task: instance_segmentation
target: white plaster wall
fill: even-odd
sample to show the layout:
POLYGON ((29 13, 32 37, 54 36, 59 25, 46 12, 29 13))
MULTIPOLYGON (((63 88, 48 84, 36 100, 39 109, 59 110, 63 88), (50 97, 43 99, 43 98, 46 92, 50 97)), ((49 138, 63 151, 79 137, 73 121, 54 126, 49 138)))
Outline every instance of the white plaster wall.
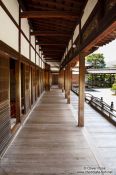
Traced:
POLYGON ((28 58, 29 58, 29 44, 22 34, 21 35, 21 54, 28 58))
POLYGON ((36 63, 39 67, 39 57, 36 53, 36 63))
POLYGON ((31 61, 35 63, 35 52, 33 48, 31 46, 31 61))
POLYGON ((4 11, 0 6, 0 40, 1 40, 11 47, 15 49, 17 52, 18 50, 18 30, 14 24, 4 11))
POLYGON ((42 60, 40 58, 40 66, 41 68, 41 64, 42 60))
POLYGON ((29 27, 28 20, 26 19, 21 19, 21 28, 29 40, 29 27))
POLYGON ((68 48, 68 52, 70 50, 72 43, 71 39, 69 42, 68 48))
POLYGON ((31 43, 35 49, 35 36, 31 36, 31 43))
MULTIPOLYGON (((21 54, 28 58, 29 60, 29 43, 28 42, 22 34, 21 37, 21 54)), ((28 20, 26 19, 21 19, 21 28, 29 40, 29 27, 28 20)))
POLYGON ((77 25, 74 32, 73 38, 73 42, 74 42, 79 34, 79 25, 77 25))
POLYGON ((84 13, 81 20, 81 26, 83 27, 88 18, 93 10, 98 1, 99 0, 88 0, 87 4, 84 10, 84 13))
POLYGON ((11 14, 19 25, 19 5, 17 0, 2 0, 2 1, 10 12, 11 14))
POLYGON ((44 69, 44 64, 42 60, 42 69, 44 69))

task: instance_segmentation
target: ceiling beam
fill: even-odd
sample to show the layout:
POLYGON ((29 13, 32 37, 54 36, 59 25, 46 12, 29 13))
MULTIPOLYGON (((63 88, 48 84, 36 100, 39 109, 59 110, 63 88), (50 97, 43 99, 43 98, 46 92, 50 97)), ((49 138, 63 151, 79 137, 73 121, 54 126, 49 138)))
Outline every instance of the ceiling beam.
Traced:
MULTIPOLYGON (((34 5, 34 7, 38 7, 40 2, 43 6, 43 4, 52 6, 56 6, 58 8, 66 8, 68 10, 72 9, 71 8, 76 11, 77 9, 78 8, 81 6, 78 7, 78 5, 77 7, 73 6, 75 7, 67 6, 66 5, 61 3, 62 2, 55 2, 51 1, 53 2, 46 0, 42 0, 44 1, 38 0, 36 5, 34 5)), ((77 4, 75 1, 75 5, 77 5, 77 4)), ((82 3, 78 4, 79 5, 82 3)), ((33 5, 32 6, 33 8, 33 5)), ((45 7, 46 7, 46 6, 45 5, 45 7)))
POLYGON ((59 49, 55 49, 43 48, 44 49, 39 49, 39 51, 48 52, 63 52, 65 50, 60 48, 59 49))
POLYGON ((59 60, 44 60, 47 62, 62 62, 59 60))
POLYGON ((78 19, 79 18, 77 14, 69 11, 70 12, 66 11, 23 11, 25 12, 21 12, 20 15, 21 18, 35 18, 44 19, 53 18, 57 18, 60 19, 58 18, 67 19, 78 19))
POLYGON ((65 50, 59 50, 61 49, 57 50, 48 50, 50 49, 43 50, 45 49, 41 50, 46 53, 54 53, 63 52, 65 50))
POLYGON ((68 37, 72 34, 70 33, 58 33, 53 31, 53 32, 46 31, 44 32, 45 31, 39 32, 41 31, 34 31, 36 32, 32 32, 29 34, 36 36, 57 36, 68 37))
POLYGON ((66 44, 60 43, 41 43, 37 42, 36 45, 45 46, 66 46, 66 44))

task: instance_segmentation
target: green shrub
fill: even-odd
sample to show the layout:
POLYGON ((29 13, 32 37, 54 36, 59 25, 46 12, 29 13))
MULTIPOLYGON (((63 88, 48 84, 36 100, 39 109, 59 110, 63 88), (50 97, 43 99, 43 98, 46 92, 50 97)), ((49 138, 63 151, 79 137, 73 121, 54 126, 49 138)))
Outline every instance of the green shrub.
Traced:
POLYGON ((115 82, 112 86, 112 89, 115 93, 116 96, 116 84, 115 82))

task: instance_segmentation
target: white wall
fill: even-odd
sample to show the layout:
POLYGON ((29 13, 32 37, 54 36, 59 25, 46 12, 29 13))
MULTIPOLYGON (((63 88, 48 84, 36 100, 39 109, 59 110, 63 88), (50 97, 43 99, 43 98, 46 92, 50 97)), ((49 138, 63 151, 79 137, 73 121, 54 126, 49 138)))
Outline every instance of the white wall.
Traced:
POLYGON ((35 36, 31 36, 31 42, 34 48, 35 48, 35 36))
POLYGON ((36 53, 36 65, 40 66, 39 65, 39 57, 36 53))
MULTIPOLYGON (((18 44, 19 32, 17 28, 10 18, 9 17, 2 8, 0 5, 0 40, 2 41, 17 51, 18 51, 18 44)), ((9 11, 17 23, 18 25, 19 23, 19 5, 17 0, 2 0, 6 7, 9 11)), ((29 59, 29 44, 28 42, 22 34, 21 35, 21 54, 25 56, 25 57, 29 59)), ((26 19, 21 19, 21 28, 24 33, 28 39, 29 41, 29 27, 28 20, 26 19)), ((32 60, 35 64, 35 51, 31 46, 31 62, 32 60)), ((31 42, 34 48, 35 48, 35 38, 33 35, 31 38, 31 42)), ((37 56, 37 65, 40 65, 40 59, 38 55, 37 56)), ((37 51, 39 54, 39 44, 37 47, 37 51)))
POLYGON ((21 35, 21 54, 23 55, 29 59, 29 43, 28 42, 22 34, 21 35))
POLYGON ((28 20, 27 19, 23 19, 22 17, 21 22, 21 28, 29 40, 29 27, 28 20))
MULTIPOLYGON (((21 37, 21 54, 28 58, 29 60, 29 43, 28 42, 22 34, 21 37)), ((21 19, 21 28, 28 39, 29 39, 29 25, 27 19, 21 19)))
POLYGON ((8 16, 0 6, 0 40, 1 40, 11 47, 15 49, 17 52, 18 50, 18 30, 14 24, 8 16))
POLYGON ((2 0, 2 1, 8 9, 9 10, 11 14, 19 25, 19 5, 17 0, 2 0))
POLYGON ((31 46, 31 61, 35 63, 35 51, 31 46))
POLYGON ((74 32, 73 38, 73 42, 74 42, 79 34, 79 25, 77 25, 74 32))

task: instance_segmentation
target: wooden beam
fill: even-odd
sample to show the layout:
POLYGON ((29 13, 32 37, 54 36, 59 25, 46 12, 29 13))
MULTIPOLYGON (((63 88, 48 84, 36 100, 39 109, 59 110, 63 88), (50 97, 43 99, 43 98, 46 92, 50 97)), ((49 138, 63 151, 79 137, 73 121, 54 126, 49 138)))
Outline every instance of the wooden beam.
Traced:
POLYGON ((61 62, 58 60, 46 60, 46 62, 61 62))
MULTIPOLYGON (((65 8, 66 7, 67 10, 70 10, 71 8, 76 11, 78 11, 76 10, 80 8, 80 4, 82 3, 78 2, 74 2, 75 6, 71 7, 68 5, 67 4, 67 7, 65 3, 60 3, 56 1, 54 2, 55 1, 42 0, 44 1, 38 0, 36 5, 31 5, 33 4, 30 5, 29 3, 29 7, 33 7, 36 8, 38 4, 38 7, 40 2, 42 5, 42 7, 46 8, 46 7, 51 6, 55 6, 59 8, 65 8), (46 6, 47 3, 48 6, 46 6)), ((73 3, 71 2, 73 1, 69 2, 69 3, 73 3)), ((49 9, 51 7, 47 8, 49 9)))
POLYGON ((59 36, 64 37, 68 37, 72 34, 70 33, 59 33, 55 32, 51 31, 53 32, 45 31, 46 32, 42 31, 44 32, 37 31, 29 33, 33 36, 33 35, 36 36, 48 36, 52 37, 57 36, 58 37, 59 36))
POLYGON ((57 49, 54 49, 44 48, 43 49, 39 49, 40 51, 47 52, 63 52, 65 50, 61 48, 57 49))
POLYGON ((21 115, 21 85, 20 87, 21 83, 21 64, 20 60, 17 60, 16 63, 15 68, 16 76, 15 74, 16 78, 16 123, 17 125, 20 121, 21 123, 21 117, 20 119, 21 115))
POLYGON ((50 55, 50 56, 53 55, 59 56, 59 54, 57 53, 43 53, 45 56, 50 55))
POLYGON ((60 51, 61 50, 57 51, 52 50, 52 51, 47 50, 42 52, 46 54, 48 53, 49 54, 53 53, 53 54, 57 53, 56 54, 60 53, 60 54, 64 52, 62 50, 60 51))
POLYGON ((25 12, 21 12, 20 17, 23 18, 33 18, 46 19, 53 18, 57 18, 60 19, 58 18, 67 19, 78 19, 78 15, 75 13, 68 11, 23 11, 25 12))
POLYGON ((68 64, 67 69, 67 104, 70 104, 70 97, 71 83, 71 73, 70 64, 68 64))
POLYGON ((52 57, 54 58, 45 58, 45 60, 61 60, 57 57, 52 57))
POLYGON ((41 43, 37 42, 36 45, 45 46, 55 46, 53 45, 58 46, 66 46, 66 44, 60 43, 41 43))

